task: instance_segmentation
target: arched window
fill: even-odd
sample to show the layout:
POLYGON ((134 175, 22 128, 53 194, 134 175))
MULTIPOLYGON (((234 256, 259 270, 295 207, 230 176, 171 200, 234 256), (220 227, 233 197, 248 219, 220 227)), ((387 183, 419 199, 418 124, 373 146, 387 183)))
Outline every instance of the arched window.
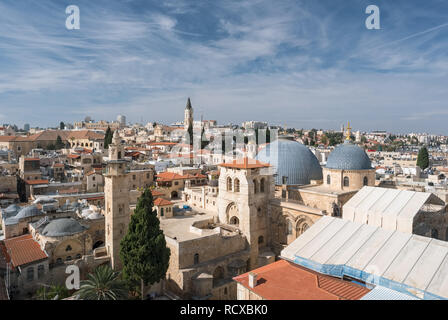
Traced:
POLYGON ((258 244, 260 245, 264 243, 264 237, 263 236, 259 236, 258 239, 258 244))
POLYGON ((368 178, 366 177, 364 177, 363 181, 363 185, 366 186, 368 185, 368 178))
POLYGON ((263 177, 260 182, 260 192, 263 193, 265 192, 265 180, 263 177))
POLYGON ((232 180, 229 176, 227 179, 227 191, 232 191, 232 180))
POLYGON ((72 259, 72 257, 71 256, 67 256, 66 259, 66 261, 71 261, 72 259))
POLYGON ((349 178, 348 177, 344 177, 343 182, 343 186, 345 187, 349 187, 349 178))
POLYGON ((72 247, 69 245, 67 246, 65 251, 67 252, 72 250, 72 247))
POLYGON ((254 187, 254 194, 257 194, 259 190, 258 182, 255 178, 253 181, 254 187))
POLYGON ((436 229, 432 229, 431 232, 431 238, 438 239, 438 230, 436 229))
POLYGON ((198 264, 199 262, 199 255, 197 252, 194 256, 194 264, 198 264))
POLYGON ((30 281, 34 280, 34 267, 29 267, 27 270, 27 280, 30 281))
POLYGON ((239 225, 239 219, 235 216, 230 219, 230 224, 235 225, 239 225))
POLYGON ((81 257, 81 254, 77 254, 75 258, 77 259, 81 259, 82 255, 81 257))
POLYGON ((160 214, 163 218, 164 214, 164 210, 162 207, 160 211, 162 213, 160 214))
POLYGON ((330 175, 327 175, 327 184, 330 185, 331 183, 331 179, 330 175))
POLYGON ((57 264, 62 264, 62 258, 57 258, 56 263, 57 264))
POLYGON ((41 278, 44 273, 44 265, 39 265, 38 268, 38 278, 41 278))
POLYGON ((240 192, 240 183, 239 179, 236 178, 234 181, 234 192, 240 192))
POLYGON ((292 234, 293 228, 292 222, 289 220, 288 219, 287 230, 287 234, 290 235, 292 234))

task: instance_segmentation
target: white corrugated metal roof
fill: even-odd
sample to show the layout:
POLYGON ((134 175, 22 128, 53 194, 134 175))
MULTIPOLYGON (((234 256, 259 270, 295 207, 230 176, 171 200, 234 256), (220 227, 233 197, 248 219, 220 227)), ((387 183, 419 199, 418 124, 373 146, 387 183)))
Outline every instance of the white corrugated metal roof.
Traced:
POLYGON ((405 190, 399 190, 384 188, 365 186, 346 203, 343 208, 343 219, 367 224, 371 224, 389 230, 398 230, 403 232, 412 233, 414 218, 423 206, 431 197, 431 193, 417 192, 405 190))
POLYGON ((363 297, 359 300, 419 300, 419 299, 388 288, 380 286, 377 286, 374 288, 368 293, 363 297))
POLYGON ((282 257, 300 264, 304 261, 313 265, 342 266, 354 274, 374 275, 382 279, 381 285, 388 282, 394 289, 398 286, 409 293, 419 296, 424 292, 437 297, 448 298, 448 242, 412 234, 389 230, 332 217, 324 216, 281 252, 282 257))

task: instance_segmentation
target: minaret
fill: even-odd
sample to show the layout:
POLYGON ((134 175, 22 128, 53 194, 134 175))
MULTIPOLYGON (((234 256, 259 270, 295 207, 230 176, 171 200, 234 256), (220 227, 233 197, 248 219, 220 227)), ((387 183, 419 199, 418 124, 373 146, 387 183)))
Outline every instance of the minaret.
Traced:
POLYGON ((129 197, 127 167, 127 160, 124 159, 124 146, 122 145, 118 130, 115 130, 112 142, 109 146, 109 160, 107 163, 105 178, 105 236, 107 253, 110 257, 111 265, 113 269, 118 270, 123 268, 119 257, 120 243, 121 240, 127 232, 130 219, 129 197))
POLYGON ((184 114, 184 127, 187 131, 190 124, 193 128, 193 107, 192 109, 190 98, 188 98, 187 103, 184 114))
POLYGON ((351 130, 352 128, 350 126, 350 122, 348 121, 347 129, 346 134, 346 141, 351 141, 351 130))

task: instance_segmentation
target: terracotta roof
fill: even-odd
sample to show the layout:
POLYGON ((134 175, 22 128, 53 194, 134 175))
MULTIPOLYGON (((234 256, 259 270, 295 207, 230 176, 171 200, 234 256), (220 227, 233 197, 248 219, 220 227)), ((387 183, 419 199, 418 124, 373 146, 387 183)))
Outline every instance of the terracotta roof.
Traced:
POLYGON ((12 262, 13 267, 24 265, 44 259, 48 257, 46 253, 42 250, 39 244, 33 239, 32 235, 28 234, 23 236, 15 237, 10 239, 4 240, 4 249, 6 249, 7 257, 8 261, 12 262))
POLYGON ((257 284, 254 288, 250 288, 248 284, 248 273, 243 274, 234 278, 233 279, 256 294, 267 300, 358 300, 369 292, 370 290, 358 284, 320 274, 285 260, 280 260, 275 262, 251 271, 257 275, 257 284))
POLYGON ((39 179, 35 180, 26 180, 25 183, 29 185, 36 185, 43 184, 47 184, 50 182, 47 180, 42 179, 39 179))
POLYGON ((230 163, 225 163, 219 164, 219 166, 228 168, 241 169, 265 168, 270 167, 270 165, 256 160, 245 157, 246 158, 234 160, 230 163))
POLYGON ((100 196, 96 197, 86 198, 87 201, 100 200, 104 199, 104 196, 100 196))
POLYGON ((80 155, 72 154, 70 154, 66 157, 72 159, 76 159, 80 158, 80 155))
POLYGON ((184 179, 184 176, 180 175, 176 173, 170 172, 162 172, 157 174, 157 180, 160 181, 178 180, 184 179))
POLYGON ((165 194, 159 191, 155 190, 153 190, 152 193, 153 197, 165 196, 165 194))
POLYGON ((54 162, 53 167, 64 167, 64 164, 60 163, 55 163, 54 162))
POLYGON ((28 161, 40 161, 40 159, 38 158, 26 158, 23 160, 28 161))
POLYGON ((173 146, 178 144, 174 142, 149 142, 148 145, 153 146, 159 145, 162 146, 173 146))
POLYGON ((154 205, 159 206, 164 206, 173 205, 173 203, 171 201, 163 199, 164 198, 158 198, 154 200, 154 205))

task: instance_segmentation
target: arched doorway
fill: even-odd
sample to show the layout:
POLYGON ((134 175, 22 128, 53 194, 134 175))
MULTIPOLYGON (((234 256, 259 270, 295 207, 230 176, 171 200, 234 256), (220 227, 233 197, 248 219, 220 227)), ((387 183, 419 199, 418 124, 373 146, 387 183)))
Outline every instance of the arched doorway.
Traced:
POLYGON ((228 223, 238 225, 239 223, 239 211, 237 205, 233 202, 227 206, 227 208, 226 213, 228 221, 228 223))
POLYGON ((214 287, 218 285, 220 281, 224 278, 224 271, 223 267, 219 266, 218 266, 213 273, 213 285, 214 287))
POLYGON ((176 191, 172 191, 171 194, 171 199, 178 198, 178 192, 176 191))
POLYGON ((104 242, 100 240, 96 242, 95 242, 92 247, 92 250, 96 250, 95 249, 100 247, 104 245, 104 242))

